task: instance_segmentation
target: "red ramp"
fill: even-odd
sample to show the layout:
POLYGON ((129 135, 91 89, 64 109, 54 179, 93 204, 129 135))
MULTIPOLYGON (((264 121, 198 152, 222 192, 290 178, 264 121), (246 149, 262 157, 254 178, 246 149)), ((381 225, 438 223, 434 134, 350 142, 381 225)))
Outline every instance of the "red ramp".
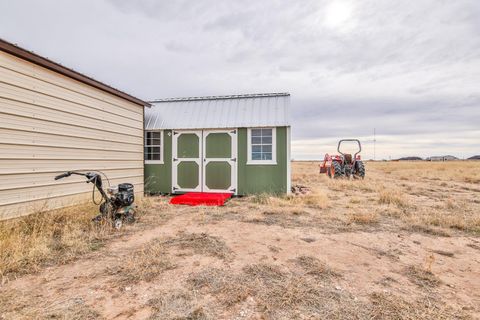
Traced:
POLYGON ((185 194, 173 197, 170 201, 170 204, 196 206, 200 205, 209 206, 223 206, 226 200, 228 200, 233 195, 230 193, 216 193, 194 192, 190 192, 185 194))

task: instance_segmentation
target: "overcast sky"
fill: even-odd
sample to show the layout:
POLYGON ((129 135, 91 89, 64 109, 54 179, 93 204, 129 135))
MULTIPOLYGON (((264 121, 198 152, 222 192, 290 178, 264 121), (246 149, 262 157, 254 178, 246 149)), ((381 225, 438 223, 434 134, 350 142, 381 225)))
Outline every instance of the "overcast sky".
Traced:
POLYGON ((376 159, 416 155, 422 156, 448 154, 465 157, 480 153, 480 0, 390 0, 238 1, 203 0, 189 1, 119 0, 59 1, 0 1, 0 37, 79 71, 145 100, 168 97, 273 92, 291 92, 293 157, 297 159, 323 158, 324 152, 333 152, 338 138, 356 137, 364 143, 364 157, 373 158, 373 128, 377 131, 376 159))

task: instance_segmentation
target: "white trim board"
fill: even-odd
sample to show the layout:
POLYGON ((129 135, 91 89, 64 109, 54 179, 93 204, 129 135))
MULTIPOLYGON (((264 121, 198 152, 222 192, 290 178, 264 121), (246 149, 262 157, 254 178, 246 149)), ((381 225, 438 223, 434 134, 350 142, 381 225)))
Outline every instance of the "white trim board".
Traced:
POLYGON ((289 125, 286 129, 287 137, 287 160, 286 158, 287 164, 287 194, 291 194, 291 128, 289 125))
POLYGON ((232 129, 224 130, 220 129, 218 130, 172 130, 172 193, 181 192, 231 192, 236 195, 238 191, 237 180, 238 169, 237 168, 237 158, 238 148, 237 144, 238 136, 238 129, 232 129), (226 190, 209 189, 206 185, 205 168, 208 163, 215 161, 224 161, 229 163, 231 167, 231 186, 226 190), (227 133, 231 139, 231 158, 206 158, 206 138, 211 133, 227 133), (199 183, 197 187, 192 189, 182 188, 178 185, 178 164, 184 161, 189 161, 197 163, 199 170, 199 175, 198 179, 199 183), (199 139, 199 151, 198 158, 178 158, 178 137, 182 134, 195 134, 199 139))
MULTIPOLYGON (((144 160, 144 163, 147 164, 164 164, 164 130, 145 130, 144 133, 144 148, 147 147, 146 142, 146 133, 148 132, 152 132, 159 131, 160 133, 160 160, 144 160)), ((145 154, 145 148, 144 150, 144 156, 145 154)))
POLYGON ((202 192, 232 192, 233 194, 237 194, 238 187, 237 184, 237 176, 238 172, 237 165, 237 154, 238 150, 237 146, 238 134, 238 129, 232 129, 226 130, 217 129, 213 130, 203 130, 202 133, 203 137, 202 142, 202 155, 203 159, 202 172, 202 192), (228 190, 209 189, 206 183, 206 167, 209 162, 216 162, 214 161, 228 162, 231 168, 231 178, 230 180, 231 184, 228 190), (206 158, 206 142, 207 136, 212 133, 226 133, 230 136, 231 142, 231 158, 206 158))
POLYGON ((277 156, 276 147, 276 135, 277 135, 276 131, 276 127, 254 127, 250 128, 247 128, 247 165, 277 165, 277 161, 276 160, 277 156), (272 129, 272 160, 252 160, 252 155, 251 134, 251 130, 254 129, 272 129))
POLYGON ((172 194, 178 191, 183 192, 202 192, 202 151, 201 147, 202 143, 202 130, 172 130, 172 190, 172 194), (184 161, 193 162, 197 163, 199 168, 198 177, 198 184, 196 188, 181 188, 178 184, 178 165, 184 161), (177 146, 178 142, 178 137, 182 134, 193 134, 197 135, 199 142, 198 158, 181 158, 181 160, 173 160, 178 158, 178 150, 177 146))

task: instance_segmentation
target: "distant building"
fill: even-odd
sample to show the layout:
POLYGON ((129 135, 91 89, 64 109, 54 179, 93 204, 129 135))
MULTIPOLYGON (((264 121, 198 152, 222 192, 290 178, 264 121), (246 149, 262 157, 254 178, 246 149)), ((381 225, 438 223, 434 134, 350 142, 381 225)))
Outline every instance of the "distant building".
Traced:
POLYGON ((403 161, 420 161, 424 160, 420 157, 415 156, 412 156, 408 157, 403 157, 396 160, 403 161))
POLYGON ((445 161, 460 160, 457 157, 449 155, 444 155, 446 156, 433 156, 426 159, 428 161, 445 161))

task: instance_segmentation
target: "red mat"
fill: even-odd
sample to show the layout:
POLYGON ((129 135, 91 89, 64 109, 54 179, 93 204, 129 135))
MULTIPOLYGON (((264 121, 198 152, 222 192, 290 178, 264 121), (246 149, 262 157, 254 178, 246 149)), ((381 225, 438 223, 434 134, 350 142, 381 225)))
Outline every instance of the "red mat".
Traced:
POLYGON ((209 206, 220 206, 224 205, 225 201, 232 197, 232 193, 216 193, 194 192, 190 192, 185 194, 173 197, 170 201, 170 204, 178 204, 194 206, 202 205, 209 206))

